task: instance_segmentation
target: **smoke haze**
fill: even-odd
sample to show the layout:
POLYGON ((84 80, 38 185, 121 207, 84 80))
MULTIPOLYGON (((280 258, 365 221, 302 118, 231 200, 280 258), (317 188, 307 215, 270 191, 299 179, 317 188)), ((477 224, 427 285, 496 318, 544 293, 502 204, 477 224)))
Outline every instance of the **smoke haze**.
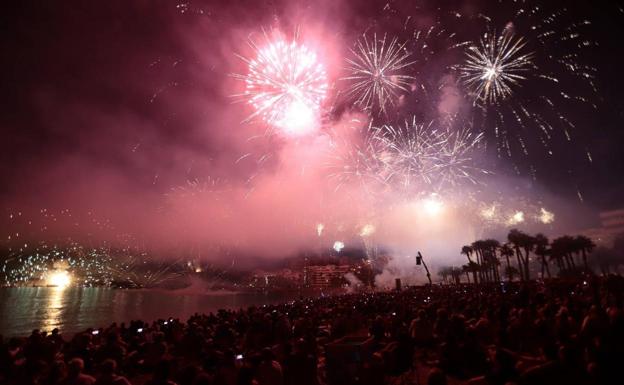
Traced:
MULTIPOLYGON (((396 257, 379 279, 379 285, 394 284, 393 276, 410 274, 415 252, 421 250, 434 267, 462 260, 460 246, 485 236, 502 237, 506 231, 488 227, 476 213, 480 203, 467 197, 488 190, 486 202, 514 203, 516 196, 523 199, 517 209, 532 215, 544 206, 556 214, 555 224, 544 225, 532 219, 517 226, 526 231, 559 233, 593 224, 594 216, 580 222, 577 210, 594 211, 573 201, 576 193, 560 199, 529 177, 507 177, 503 171, 487 177, 484 185, 460 187, 454 195, 441 197, 443 208, 433 216, 423 206, 423 197, 410 197, 390 191, 363 191, 356 182, 340 185, 327 176, 331 167, 332 133, 347 137, 367 125, 366 118, 341 105, 337 91, 344 55, 362 33, 378 27, 369 15, 384 9, 384 2, 367 7, 356 1, 328 1, 276 3, 259 13, 257 2, 179 3, 160 1, 111 1, 97 9, 74 2, 41 5, 46 9, 33 15, 34 23, 47 33, 13 22, 19 42, 6 47, 15 54, 6 73, 16 75, 9 83, 13 108, 1 120, 9 139, 2 157, 0 195, 4 209, 1 225, 6 234, 15 234, 16 212, 37 219, 45 212, 72 211, 73 217, 30 230, 28 242, 51 238, 88 236, 92 239, 116 242, 123 233, 153 249, 174 250, 185 244, 205 250, 204 257, 210 258, 213 247, 231 248, 261 258, 281 258, 306 250, 329 250, 337 239, 349 244, 379 245, 396 257), (230 75, 247 71, 244 62, 235 55, 251 55, 248 39, 262 39, 263 29, 297 37, 322 57, 333 85, 327 106, 336 101, 336 109, 326 114, 316 134, 296 140, 267 134, 261 123, 241 124, 252 111, 233 96, 243 91, 243 84, 230 75), (361 227, 372 222, 377 230, 366 239, 359 235, 361 227), (317 233, 317 224, 324 224, 323 234, 317 233), (51 21, 39 20, 47 12, 51 21)), ((430 82, 439 85, 440 92, 431 109, 441 117, 461 114, 465 107, 455 85, 457 80, 440 70, 430 82)), ((426 6, 409 12, 423 26, 433 20, 426 6)), ((486 157, 481 163, 498 164, 500 160, 486 157)))

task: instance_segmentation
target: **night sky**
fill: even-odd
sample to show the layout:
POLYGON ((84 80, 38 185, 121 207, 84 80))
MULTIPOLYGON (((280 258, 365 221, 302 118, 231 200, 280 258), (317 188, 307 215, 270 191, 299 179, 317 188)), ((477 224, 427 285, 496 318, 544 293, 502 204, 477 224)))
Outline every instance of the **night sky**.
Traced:
MULTIPOLYGON (((246 71, 235 53, 246 53, 246 36, 272 26, 292 31, 293 26, 322 32, 331 41, 346 45, 358 38, 367 28, 392 29, 406 14, 424 20, 444 19, 448 28, 474 37, 476 32, 462 27, 447 15, 453 10, 491 9, 484 1, 289 1, 176 1, 114 0, 97 3, 71 0, 58 2, 19 1, 4 5, 0 18, 2 54, 0 60, 2 150, 0 154, 0 204, 6 212, 26 207, 68 207, 81 210, 95 209, 125 222, 159 205, 158 200, 173 187, 196 178, 226 178, 234 185, 243 185, 256 171, 254 162, 234 162, 251 147, 248 138, 263 131, 256 125, 243 125, 247 107, 233 102, 231 96, 239 85, 229 74, 246 71)), ((556 196, 583 209, 594 211, 624 207, 624 182, 623 79, 624 49, 622 44, 624 12, 612 2, 569 1, 547 1, 544 6, 555 9, 566 5, 571 19, 590 19, 593 23, 588 38, 599 43, 584 60, 598 68, 596 111, 562 110, 564 114, 574 116, 577 127, 570 142, 558 138, 553 142, 554 156, 536 150, 526 157, 490 161, 499 176, 511 178, 526 191, 556 196), (593 160, 590 164, 585 152, 590 151, 593 160), (535 179, 527 170, 534 165, 535 179)), ((342 55, 348 46, 331 47, 332 55, 342 55)), ((268 172, 278 165, 268 163, 268 172)))

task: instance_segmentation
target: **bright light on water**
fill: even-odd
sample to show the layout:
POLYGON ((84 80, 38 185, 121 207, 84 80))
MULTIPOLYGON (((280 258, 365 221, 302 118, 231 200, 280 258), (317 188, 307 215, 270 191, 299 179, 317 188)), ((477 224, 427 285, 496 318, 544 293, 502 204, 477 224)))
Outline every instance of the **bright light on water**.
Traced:
POLYGON ((62 271, 59 270, 55 271, 51 271, 47 276, 46 281, 47 285, 61 288, 65 288, 71 284, 71 276, 68 271, 62 270, 62 271))

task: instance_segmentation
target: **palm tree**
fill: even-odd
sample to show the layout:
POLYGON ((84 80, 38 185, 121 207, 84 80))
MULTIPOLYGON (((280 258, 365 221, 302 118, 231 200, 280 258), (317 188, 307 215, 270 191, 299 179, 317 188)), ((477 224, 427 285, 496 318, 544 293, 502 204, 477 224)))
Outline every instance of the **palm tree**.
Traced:
POLYGON ((530 271, 529 267, 530 259, 530 253, 534 250, 535 244, 535 238, 529 234, 523 233, 522 240, 522 246, 524 250, 523 265, 526 280, 529 281, 530 279, 530 271))
POLYGON ((516 229, 511 229, 508 235, 508 241, 512 244, 517 258, 518 264, 518 269, 523 280, 527 280, 528 281, 530 277, 528 269, 529 265, 529 254, 533 247, 533 238, 527 234, 516 229), (524 248, 525 254, 521 253, 524 248))
POLYGON ((551 278, 551 274, 546 256, 551 252, 548 249, 549 242, 548 238, 544 235, 539 233, 534 237, 535 243, 535 254, 539 256, 541 260, 541 275, 543 279, 545 271, 550 279, 551 278))
POLYGON ((484 241, 485 254, 487 261, 487 265, 494 281, 500 282, 500 276, 499 269, 500 263, 497 257, 497 253, 496 252, 500 246, 500 242, 495 239, 488 239, 484 241))
POLYGON ((483 259, 482 250, 483 246, 482 245, 483 241, 479 240, 475 241, 469 246, 473 254, 475 255, 476 259, 474 262, 476 266, 476 271, 478 278, 478 282, 485 282, 485 278, 483 268, 483 259))
POLYGON ((438 272, 438 275, 442 277, 444 283, 447 283, 447 280, 450 273, 450 267, 441 267, 438 272))
POLYGON ((480 268, 478 264, 476 262, 472 261, 471 261, 466 265, 466 271, 472 273, 473 277, 473 282, 476 284, 480 283, 479 282, 477 276, 477 274, 480 268))
POLYGON ((560 274, 565 271, 572 272, 576 269, 576 266, 572 254, 576 251, 577 246, 573 237, 566 235, 564 235, 553 240, 551 244, 551 252, 553 257, 557 259, 558 265, 559 263, 560 274))
POLYGON ((479 240, 472 242, 471 247, 477 257, 477 263, 479 266, 479 280, 482 282, 488 282, 492 280, 490 272, 490 259, 489 252, 490 248, 489 244, 489 240, 479 240))
POLYGON ((513 281, 514 276, 519 275, 520 275, 520 273, 517 268, 513 266, 510 266, 505 269, 505 274, 510 282, 513 281))
POLYGON ((575 242, 574 237, 567 235, 563 235, 565 236, 560 237, 563 244, 563 247, 565 258, 570 270, 572 271, 576 270, 576 265, 575 261, 573 257, 573 253, 577 252, 578 245, 575 242))
POLYGON ((451 267, 450 270, 450 274, 454 284, 459 285, 461 276, 463 273, 462 269, 458 267, 451 267))
POLYGON ((582 255, 583 262, 585 271, 588 272, 589 270, 587 259, 587 255, 593 251, 596 246, 592 239, 583 235, 579 235, 575 237, 575 242, 579 249, 582 255))
POLYGON ((464 274, 465 274, 467 279, 467 283, 470 283, 470 268, 468 264, 464 265, 462 265, 462 270, 464 274))
POLYGON ((486 265, 484 258, 484 252, 486 245, 484 240, 477 240, 472 243, 471 246, 477 258, 477 263, 479 267, 479 276, 480 282, 484 282, 488 280, 487 276, 486 265))
POLYGON ((473 261, 472 260, 471 258, 474 251, 471 246, 467 245, 464 245, 461 250, 461 254, 465 255, 467 258, 469 263, 473 261))
POLYGON ((471 257, 474 252, 474 250, 471 246, 467 245, 462 246, 461 254, 463 254, 467 256, 468 262, 467 266, 469 271, 473 273, 474 283, 478 283, 476 276, 476 272, 473 268, 473 263, 474 263, 471 257))
POLYGON ((565 257, 566 251, 565 240, 561 237, 560 237, 553 240, 551 244, 551 259, 554 259, 556 261, 559 271, 559 275, 561 275, 563 271, 567 269, 565 262, 565 257))
MULTIPOLYGON (((510 247, 509 243, 504 243, 499 249, 500 255, 506 259, 506 265, 505 272, 509 271, 511 267, 510 261, 510 257, 514 256, 514 250, 510 247)), ((513 275, 509 276, 507 273, 507 277, 508 276, 510 281, 514 280, 513 279, 513 275)))

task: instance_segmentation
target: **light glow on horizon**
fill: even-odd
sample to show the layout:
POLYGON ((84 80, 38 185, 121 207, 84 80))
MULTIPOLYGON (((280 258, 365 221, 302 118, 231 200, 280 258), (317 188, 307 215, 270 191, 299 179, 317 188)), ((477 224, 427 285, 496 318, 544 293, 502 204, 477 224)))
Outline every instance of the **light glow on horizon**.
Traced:
POLYGON ((64 270, 56 270, 48 273, 46 279, 46 285, 52 286, 60 288, 64 288, 70 285, 72 280, 71 276, 68 271, 64 270))
POLYGON ((436 193, 431 195, 431 196, 423 200, 422 203, 424 210, 429 216, 436 217, 442 212, 444 208, 444 204, 439 198, 436 193))

